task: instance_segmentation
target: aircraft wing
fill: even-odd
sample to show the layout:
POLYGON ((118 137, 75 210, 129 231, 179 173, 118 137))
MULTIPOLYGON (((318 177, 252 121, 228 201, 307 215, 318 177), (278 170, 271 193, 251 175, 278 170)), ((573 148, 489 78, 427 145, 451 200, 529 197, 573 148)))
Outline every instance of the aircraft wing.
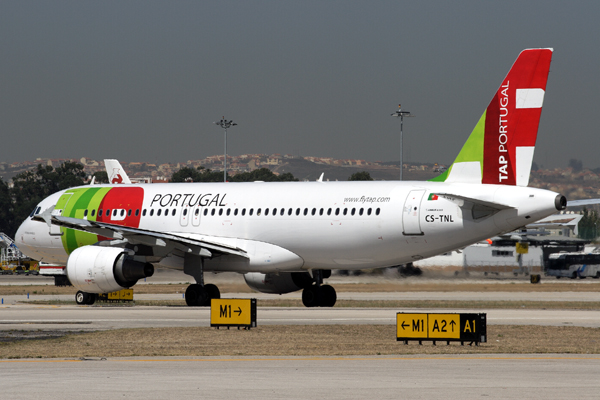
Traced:
MULTIPOLYGON (((132 244, 138 244, 167 249, 171 248, 180 250, 186 253, 190 253, 205 257, 212 257, 214 253, 219 254, 227 254, 250 258, 245 251, 236 247, 210 240, 205 237, 201 239, 176 234, 160 232, 118 225, 107 223, 53 215, 50 220, 50 224, 86 232, 106 237, 117 240, 124 240, 132 244)), ((49 223, 42 216, 36 215, 31 219, 49 223)))

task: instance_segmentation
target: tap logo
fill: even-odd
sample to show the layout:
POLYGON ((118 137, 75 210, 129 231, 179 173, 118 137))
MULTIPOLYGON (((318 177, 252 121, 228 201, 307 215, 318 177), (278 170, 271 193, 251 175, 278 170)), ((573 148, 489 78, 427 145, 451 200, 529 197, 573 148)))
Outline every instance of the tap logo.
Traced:
POLYGON ((119 172, 120 172, 120 169, 118 168, 114 168, 111 176, 110 179, 111 184, 121 184, 123 181, 123 179, 119 172))

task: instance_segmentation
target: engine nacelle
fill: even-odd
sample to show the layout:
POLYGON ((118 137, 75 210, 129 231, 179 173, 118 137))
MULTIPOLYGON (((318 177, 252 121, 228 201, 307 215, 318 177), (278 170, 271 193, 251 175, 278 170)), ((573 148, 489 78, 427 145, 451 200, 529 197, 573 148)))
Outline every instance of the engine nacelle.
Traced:
POLYGON ((97 246, 83 246, 73 251, 68 258, 66 269, 68 277, 73 286, 84 292, 91 293, 109 293, 133 286, 139 279, 152 276, 154 272, 154 268, 152 264, 135 261, 131 259, 123 249, 97 246))
POLYGON ((255 290, 263 293, 278 294, 288 293, 300 290, 312 284, 313 280, 309 273, 305 272, 294 272, 290 273, 281 273, 277 274, 273 273, 269 273, 265 274, 261 273, 248 273, 244 274, 244 278, 248 286, 255 290))

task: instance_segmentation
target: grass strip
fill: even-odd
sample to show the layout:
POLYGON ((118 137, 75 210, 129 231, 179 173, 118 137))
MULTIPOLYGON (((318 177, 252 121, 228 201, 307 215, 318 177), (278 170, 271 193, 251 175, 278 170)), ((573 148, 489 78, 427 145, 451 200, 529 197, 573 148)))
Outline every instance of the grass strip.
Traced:
MULTIPOLYGON (((407 345, 396 341, 396 327, 392 325, 298 325, 294 326, 261 326, 249 330, 202 328, 155 328, 123 329, 70 334, 46 339, 25 339, 0 342, 0 359, 107 357, 210 356, 328 356, 361 355, 446 354, 492 354, 497 353, 518 354, 547 353, 570 354, 600 354, 600 329, 568 326, 562 327, 536 326, 512 326, 494 325, 488 326, 488 342, 477 346, 440 342, 435 346, 430 342, 411 342, 407 345)), ((17 331, 12 331, 13 336, 19 336, 17 331)))

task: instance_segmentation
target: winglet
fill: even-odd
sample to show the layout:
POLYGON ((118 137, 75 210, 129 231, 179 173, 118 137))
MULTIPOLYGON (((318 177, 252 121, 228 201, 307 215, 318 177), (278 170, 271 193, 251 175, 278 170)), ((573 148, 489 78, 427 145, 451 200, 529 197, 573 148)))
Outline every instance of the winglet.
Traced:
POLYGON ((431 180, 436 181, 527 186, 533 158, 539 123, 553 49, 526 49, 521 52, 497 91, 454 162, 444 173, 431 180))
POLYGON ((109 179, 109 183, 114 184, 132 184, 128 176, 117 159, 104 159, 107 174, 109 179))

